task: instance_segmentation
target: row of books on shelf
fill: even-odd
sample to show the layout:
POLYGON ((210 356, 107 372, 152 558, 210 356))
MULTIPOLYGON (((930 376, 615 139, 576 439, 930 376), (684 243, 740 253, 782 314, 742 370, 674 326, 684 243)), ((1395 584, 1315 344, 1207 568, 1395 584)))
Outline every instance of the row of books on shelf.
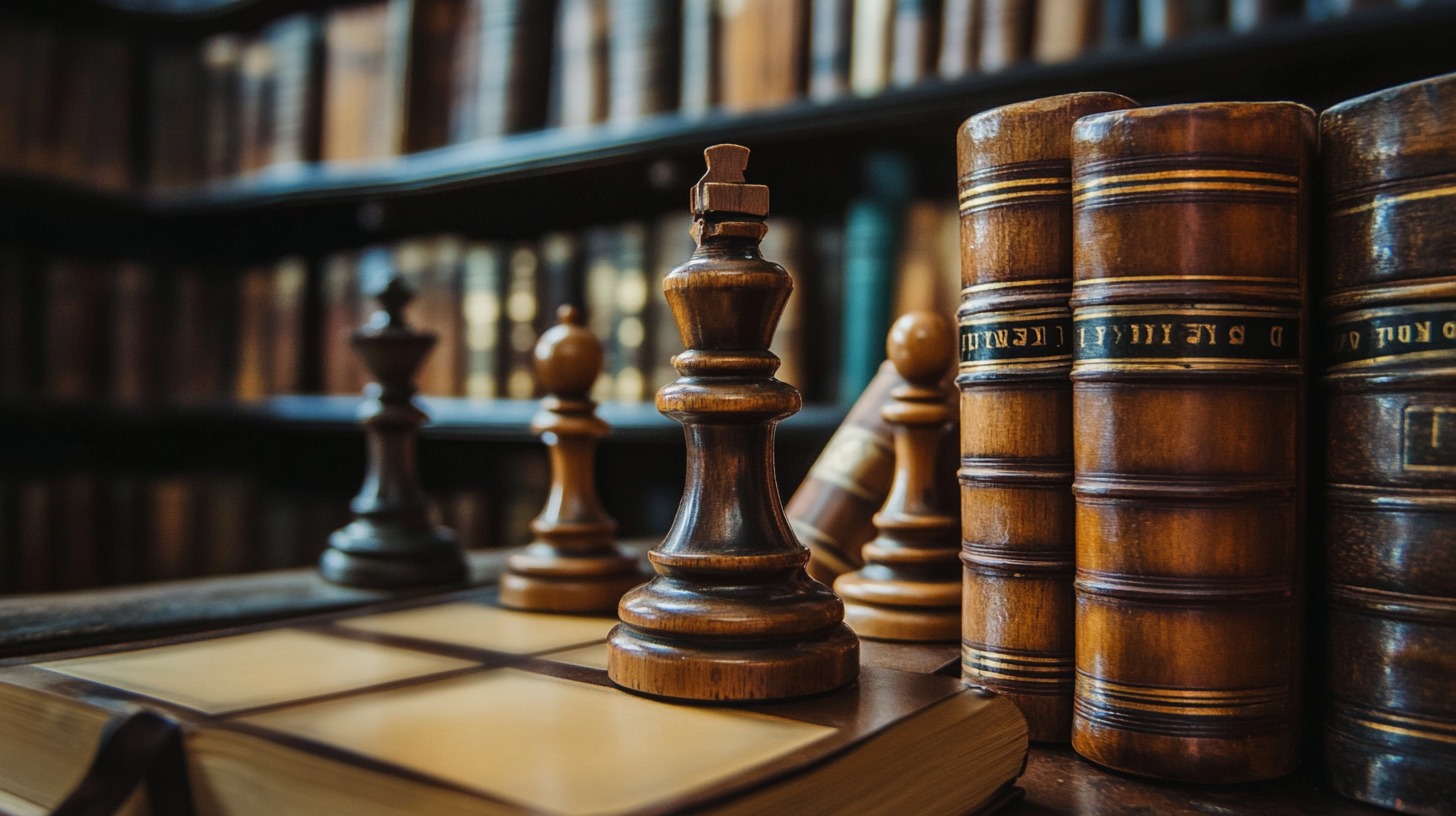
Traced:
MULTIPOLYGON (((433 396, 528 399, 539 396, 532 353, 540 333, 554 323, 559 305, 579 304, 604 348, 605 364, 593 395, 599 400, 643 401, 678 376, 670 361, 683 345, 661 290, 663 277, 694 250, 687 217, 676 214, 653 222, 637 221, 516 242, 470 240, 456 235, 426 236, 329 256, 314 264, 297 257, 237 270, 45 258, 0 248, 0 397, 124 404, 250 400, 295 393, 359 394, 368 377, 347 338, 378 306, 369 297, 396 269, 417 292, 407 317, 440 338, 418 377, 420 393, 433 396)), ((841 367, 832 357, 835 336, 872 368, 883 357, 881 328, 892 308, 936 308, 949 316, 958 282, 955 213, 947 204, 904 201, 851 207, 848 236, 838 223, 811 224, 787 217, 774 219, 764 245, 765 256, 784 265, 798 283, 773 346, 783 363, 778 375, 817 401, 835 401, 841 367)), ((862 388, 845 379, 851 397, 862 388)))
POLYGON ((1310 0, 1303 11, 1294 0, 849 0, 374 0, 285 16, 253 31, 228 31, 187 38, 66 29, 49 20, 0 13, 0 169, 121 191, 138 182, 157 189, 176 188, 268 170, 281 172, 310 161, 370 160, 545 128, 628 124, 666 112, 744 111, 774 107, 800 100, 829 101, 849 95, 869 96, 932 79, 995 71, 1024 60, 1064 62, 1091 50, 1135 43, 1156 46, 1200 30, 1246 30, 1272 20, 1304 13, 1315 18, 1345 13, 1363 4, 1346 0, 1310 0))
MULTIPOLYGON (((350 522, 349 497, 344 493, 280 488, 248 472, 185 472, 152 474, 87 470, 41 475, 0 477, 0 594, 53 591, 298 567, 316 562, 331 532, 350 522)), ((530 519, 539 512, 546 492, 543 456, 519 471, 520 489, 455 488, 432 493, 440 522, 450 527, 466 548, 520 546, 528 541, 530 519)))

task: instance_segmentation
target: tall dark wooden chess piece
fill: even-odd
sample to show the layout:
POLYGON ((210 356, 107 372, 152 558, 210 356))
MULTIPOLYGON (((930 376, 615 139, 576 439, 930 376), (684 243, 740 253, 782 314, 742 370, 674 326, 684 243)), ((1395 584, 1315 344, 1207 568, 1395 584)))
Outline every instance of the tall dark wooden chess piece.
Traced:
POLYGON ((898 641, 957 641, 960 635, 961 585, 959 519, 944 512, 937 491, 937 464, 952 412, 944 379, 955 352, 955 341, 948 322, 937 314, 914 311, 896 320, 886 341, 889 359, 908 384, 896 388, 882 415, 894 435, 895 469, 890 492, 881 511, 873 519, 879 535, 863 547, 864 568, 838 577, 833 588, 846 602, 846 620, 859 636, 898 641))
POLYGON ((401 312, 413 295, 396 274, 374 296, 381 307, 364 326, 354 332, 350 340, 377 381, 370 389, 375 398, 360 411, 368 446, 368 467, 362 489, 352 502, 355 520, 332 534, 319 566, 323 577, 336 583, 362 587, 395 588, 461 583, 467 576, 466 564, 453 532, 432 522, 429 501, 420 488, 416 467, 416 435, 426 415, 412 403, 415 373, 437 340, 434 334, 414 330, 405 323, 401 312))
POLYGON ((791 533, 783 513, 773 467, 774 425, 802 407, 798 391, 772 377, 780 360, 767 350, 793 284, 783 268, 762 258, 759 249, 768 210, 768 188, 743 182, 749 150, 735 145, 718 145, 705 151, 708 171, 691 192, 696 252, 665 279, 664 288, 687 349, 673 360, 682 377, 658 392, 657 409, 685 425, 688 482, 668 538, 648 554, 659 576, 621 599, 619 624, 609 636, 608 671, 613 683, 655 696, 699 700, 740 701, 790 698, 833 690, 854 681, 858 672, 858 640, 843 623, 843 605, 831 591, 805 574, 808 551, 791 533))
POLYGON ((539 381, 548 394, 530 426, 549 446, 553 481, 545 509, 530 525, 536 540, 508 560, 500 591, 501 604, 521 609, 560 612, 604 612, 614 610, 625 591, 644 582, 635 559, 620 550, 614 543, 615 522, 603 511, 595 489, 593 461, 597 440, 609 433, 609 426, 595 414, 595 403, 587 396, 603 365, 603 353, 598 339, 582 327, 575 306, 562 306, 558 313, 560 323, 544 333, 535 348, 535 363, 539 381))

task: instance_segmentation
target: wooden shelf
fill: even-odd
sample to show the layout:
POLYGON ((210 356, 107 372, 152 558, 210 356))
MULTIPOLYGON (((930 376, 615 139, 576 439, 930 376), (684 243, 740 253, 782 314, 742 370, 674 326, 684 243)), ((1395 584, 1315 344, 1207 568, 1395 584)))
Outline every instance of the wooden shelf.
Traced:
POLYGON ((773 185, 776 214, 832 215, 857 188, 855 155, 873 145, 913 150, 921 161, 921 193, 950 197, 954 187, 953 129, 968 115, 993 106, 1042 95, 1090 89, 1122 91, 1147 104, 1204 99, 1293 99, 1320 108, 1349 96, 1456 68, 1456 4, 1435 4, 1412 9, 1382 8, 1327 22, 1283 21, 1243 34, 1209 31, 1157 49, 1133 47, 1094 53, 1066 64, 1022 64, 998 73, 931 82, 869 98, 846 98, 823 104, 802 101, 779 109, 743 114, 667 115, 624 126, 539 131, 495 142, 457 145, 369 165, 312 165, 172 193, 104 194, 33 178, 0 177, 0 241, 100 256, 238 262, 328 251, 411 235, 453 232, 488 238, 535 237, 546 231, 652 216, 681 206, 684 192, 699 172, 702 146, 728 140, 754 147, 754 176, 773 185))

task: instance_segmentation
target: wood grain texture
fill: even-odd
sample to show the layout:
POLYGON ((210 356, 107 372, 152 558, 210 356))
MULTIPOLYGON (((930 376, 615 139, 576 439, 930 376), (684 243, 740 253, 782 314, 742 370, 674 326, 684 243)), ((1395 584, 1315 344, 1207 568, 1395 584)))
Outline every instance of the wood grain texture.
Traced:
POLYGON ((1307 216, 1315 136, 1313 112, 1293 103, 1208 103, 1095 114, 1077 121, 1073 133, 1074 260, 1073 331, 1074 495, 1076 499, 1076 668, 1072 746, 1085 757, 1120 770, 1174 780, 1224 783, 1278 777, 1295 767, 1302 645, 1305 337, 1307 216))
POLYGON ((1326 111, 1321 117, 1326 265, 1328 269, 1324 333, 1328 484, 1326 490, 1330 708, 1326 722, 1325 744, 1334 788, 1346 795, 1413 814, 1456 812, 1456 703, 1448 692, 1456 669, 1456 410, 1456 127, 1456 75, 1447 75, 1351 100, 1326 111))
POLYGON ((1115 94, 1085 92, 996 108, 965 120, 958 133, 962 286, 958 383, 961 403, 960 470, 963 583, 963 678, 1012 698, 1026 715, 1033 740, 1066 742, 1070 737, 1073 666, 1073 557, 1071 338, 1072 217, 1071 136, 1073 122, 1083 115, 1134 106, 1133 101, 1115 94))
POLYGON ((787 272, 758 253, 768 210, 768 188, 743 181, 749 150, 730 144, 705 150, 709 171, 692 190, 696 252, 665 278, 664 289, 686 348, 673 362, 683 377, 658 392, 657 409, 684 424, 688 452, 687 483, 670 533, 648 556, 659 576, 624 596, 619 608, 620 625, 609 637, 609 674, 613 682, 638 692, 672 698, 737 701, 797 697, 843 687, 856 679, 859 641, 843 623, 842 602, 804 572, 809 551, 793 537, 783 513, 773 472, 773 440, 776 423, 801 408, 798 390, 773 378, 780 361, 767 350, 793 284, 787 272))
POLYGON ((615 522, 605 513, 596 493, 594 459, 597 440, 610 432, 607 424, 595 415, 595 403, 587 397, 602 367, 603 356, 600 342, 582 326, 575 306, 562 306, 559 312, 560 323, 543 334, 534 351, 539 384, 549 393, 532 423, 532 430, 541 436, 550 450, 552 481, 545 508, 530 524, 536 540, 508 560, 501 587, 502 605, 519 609, 562 612, 608 612, 614 610, 623 593, 645 580, 638 570, 637 560, 614 544, 615 522))
POLYGON ((895 448, 893 481, 882 509, 872 519, 879 534, 863 548, 864 568, 837 578, 833 588, 845 601, 846 621, 860 637, 902 641, 955 641, 959 632, 961 615, 957 519, 948 511, 940 494, 940 454, 954 410, 948 403, 944 374, 954 356, 954 339, 949 323, 934 312, 910 312, 892 325, 887 344, 888 359, 907 383, 891 392, 892 402, 882 410, 882 417, 892 430, 895 448))

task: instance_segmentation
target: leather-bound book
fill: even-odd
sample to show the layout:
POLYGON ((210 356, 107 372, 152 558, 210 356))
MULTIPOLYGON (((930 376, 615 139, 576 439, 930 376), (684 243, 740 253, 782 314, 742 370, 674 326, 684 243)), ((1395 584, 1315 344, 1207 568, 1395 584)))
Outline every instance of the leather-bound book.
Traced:
POLYGON ((682 7, 682 26, 680 52, 682 63, 679 108, 683 114, 704 115, 719 104, 722 79, 720 68, 720 32, 718 3, 714 0, 684 0, 682 7))
POLYGON ((325 53, 321 158, 325 160, 376 160, 394 157, 404 149, 410 0, 378 0, 362 4, 330 8, 324 21, 324 47, 325 53))
POLYGON ((808 94, 810 98, 819 101, 831 100, 848 92, 851 66, 851 44, 854 3, 850 0, 812 0, 810 15, 810 34, 808 80, 808 94))
POLYGON ((958 132, 961 280, 959 389, 961 409, 960 467, 963 581, 962 676, 1008 697, 1022 709, 1034 740, 1064 742, 1070 737, 1073 670, 1073 559, 1071 340, 1072 213, 1071 136, 1073 123, 1083 115, 1132 107, 1136 103, 1112 93, 1083 93, 1048 98, 996 108, 967 119, 958 132))
POLYGON ((408 119, 405 130, 405 149, 411 153, 477 138, 475 122, 478 66, 481 60, 479 5, 462 0, 414 0, 409 34, 408 99, 408 119))
POLYGON ((785 105, 803 94, 808 40, 808 0, 738 0, 719 4, 719 33, 721 45, 719 79, 722 107, 731 110, 750 110, 785 105))
POLYGON ((581 127, 603 121, 607 116, 609 47, 608 0, 561 0, 556 17, 552 77, 548 120, 551 124, 563 127, 581 127))
POLYGON ((553 29, 553 4, 529 0, 471 0, 480 7, 477 13, 479 21, 475 110, 476 117, 474 138, 492 139, 542 127, 546 122, 550 61, 550 45, 553 29))
POLYGON ((148 183, 156 189, 171 189, 189 186, 201 180, 203 175, 203 119, 200 113, 206 103, 203 93, 203 69, 196 43, 180 44, 168 42, 154 46, 149 53, 150 67, 147 110, 150 119, 148 134, 148 183))
POLYGON ((982 71, 994 71, 1003 69, 1028 57, 1031 49, 1034 9, 1033 0, 982 0, 980 11, 980 38, 977 50, 978 67, 982 71))
POLYGON ((979 26, 982 3, 978 0, 943 0, 940 48, 938 59, 938 73, 943 78, 952 79, 974 71, 978 63, 979 26))
POLYGON ((680 3, 675 0, 609 0, 608 117, 613 122, 626 123, 674 109, 679 101, 680 3))
POLYGON ((1303 643, 1305 331, 1308 208, 1315 140, 1314 112, 1294 103, 1205 103, 1094 114, 1078 120, 1073 129, 1073 416, 1077 610, 1073 746, 1083 756, 1121 771, 1188 782, 1227 783, 1278 777, 1296 765, 1303 643))
POLYGON ((905 86, 916 84, 936 72, 939 53, 941 10, 941 0, 896 0, 894 9, 890 70, 890 85, 905 86))
POLYGON ((907 384, 888 361, 881 364, 880 369, 852 407, 786 505, 785 514, 797 538, 809 548, 811 557, 806 568, 813 579, 832 584, 834 577, 863 567, 862 547, 877 534, 872 519, 887 497, 895 465, 892 433, 880 414, 894 389, 907 384))
POLYGON ((1101 9, 1098 0, 1037 0, 1032 41, 1032 55, 1036 61, 1047 63, 1060 62, 1074 59, 1089 49, 1097 41, 1101 9))
POLYGON ((1328 482, 1325 492, 1329 641, 1327 755, 1334 789, 1345 795, 1412 813, 1456 813, 1456 698, 1450 693, 1456 672, 1456 261, 1456 73, 1349 100, 1325 112, 1321 119, 1326 290, 1324 335, 1328 482))

